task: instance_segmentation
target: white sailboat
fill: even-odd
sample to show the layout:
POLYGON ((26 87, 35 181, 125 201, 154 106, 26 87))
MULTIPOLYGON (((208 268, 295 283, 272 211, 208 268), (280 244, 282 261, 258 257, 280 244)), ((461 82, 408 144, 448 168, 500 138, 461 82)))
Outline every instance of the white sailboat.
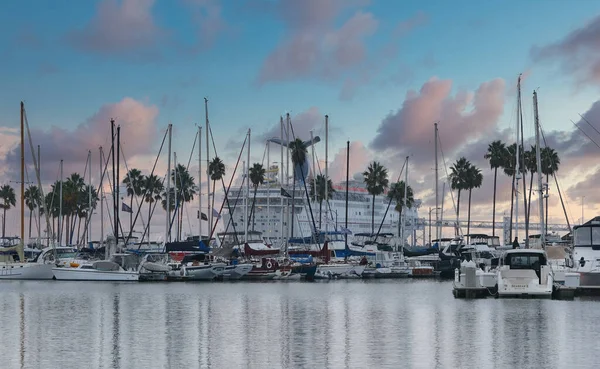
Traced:
MULTIPOLYGON (((21 188, 20 201, 20 240, 19 244, 11 248, 4 249, 4 251, 11 251, 10 249, 16 251, 19 257, 19 262, 14 261, 12 255, 0 255, 0 279, 11 280, 35 280, 52 279, 52 265, 43 262, 44 258, 38 258, 41 262, 30 263, 25 262, 24 251, 24 234, 25 236, 24 225, 25 204, 24 195, 25 190, 24 165, 25 150, 24 141, 24 128, 25 112, 24 103, 20 102, 20 122, 21 142, 20 146, 21 162, 21 173, 20 184, 21 188)), ((39 173, 36 169, 36 174, 38 174, 38 185, 39 183, 39 173)), ((37 164, 34 157, 34 161, 37 169, 37 164)))

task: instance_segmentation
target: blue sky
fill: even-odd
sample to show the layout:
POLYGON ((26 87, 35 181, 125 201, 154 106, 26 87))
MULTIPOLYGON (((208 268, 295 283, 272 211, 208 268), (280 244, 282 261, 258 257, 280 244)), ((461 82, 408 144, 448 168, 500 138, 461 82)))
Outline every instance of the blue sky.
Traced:
MULTIPOLYGON (((514 1, 348 1, 334 0, 312 1, 144 0, 63 1, 44 2, 25 0, 6 2, 0 15, 0 49, 3 54, 0 71, 0 127, 18 128, 18 101, 25 100, 32 128, 48 130, 52 126, 70 130, 94 117, 102 107, 117 104, 128 96, 146 107, 156 106, 157 114, 152 123, 163 133, 168 121, 175 125, 174 146, 188 153, 195 132, 194 123, 204 121, 203 96, 210 99, 210 116, 219 151, 249 126, 257 135, 266 132, 286 110, 294 116, 315 107, 320 114, 330 114, 332 128, 330 153, 336 153, 348 140, 361 142, 375 158, 385 154, 371 145, 383 118, 401 108, 408 90, 418 91, 432 77, 452 81, 451 98, 460 90, 474 92, 483 83, 499 78, 505 81, 503 112, 489 123, 499 130, 514 123, 514 84, 519 73, 526 74, 523 90, 525 115, 531 120, 531 90, 539 87, 541 116, 546 130, 573 130, 570 119, 577 121, 578 113, 585 113, 597 99, 597 86, 576 84, 573 77, 555 60, 533 61, 531 47, 556 43, 574 30, 582 27, 600 12, 600 3, 590 1, 514 1), (283 72, 287 77, 258 81, 270 55, 289 40, 303 32, 322 33, 316 62, 310 71, 298 74, 283 72), (346 55, 349 65, 340 64, 329 51, 330 42, 343 43, 341 29, 356 14, 366 15, 361 19, 372 22, 347 37, 357 37, 351 45, 364 47, 362 58, 346 55), (101 41, 95 45, 90 32, 102 9, 110 9, 110 20, 94 31, 101 41), (344 82, 355 79, 358 86, 351 96, 343 96, 344 82), (117 19, 126 7, 139 18, 117 19), (333 10, 327 20, 319 17, 321 7, 333 10), (390 56, 382 53, 390 47, 398 49, 390 56), (402 35, 393 36, 400 24, 404 26, 402 35), (329 72, 319 72, 326 63, 329 72), (300 20, 300 12, 308 15, 300 20)), ((262 147, 252 154, 257 161, 262 155, 262 147)), ((147 142, 155 151, 160 142, 147 142)), ((225 156, 230 159, 235 155, 230 149, 225 156)), ((468 103, 465 112, 474 108, 468 103)))

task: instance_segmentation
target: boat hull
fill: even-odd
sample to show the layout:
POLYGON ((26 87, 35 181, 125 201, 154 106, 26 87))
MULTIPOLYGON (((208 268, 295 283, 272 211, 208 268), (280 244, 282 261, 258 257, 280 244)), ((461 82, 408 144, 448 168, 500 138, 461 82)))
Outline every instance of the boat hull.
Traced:
POLYGON ((229 265, 225 267, 223 272, 221 276, 224 279, 234 279, 234 280, 242 278, 246 275, 252 270, 253 266, 252 264, 239 264, 237 265, 229 265))
POLYGON ((580 276, 580 287, 585 288, 600 288, 600 272, 578 272, 580 276))
POLYGON ((139 281, 139 275, 137 272, 111 271, 103 271, 91 269, 65 268, 52 268, 52 271, 56 280, 85 281, 139 281))
POLYGON ((210 281, 215 279, 221 276, 225 269, 225 265, 199 265, 197 266, 186 266, 182 267, 182 277, 187 280, 194 281, 210 281))
POLYGON ((49 280, 53 279, 52 264, 23 263, 7 263, 0 266, 0 280, 49 280))

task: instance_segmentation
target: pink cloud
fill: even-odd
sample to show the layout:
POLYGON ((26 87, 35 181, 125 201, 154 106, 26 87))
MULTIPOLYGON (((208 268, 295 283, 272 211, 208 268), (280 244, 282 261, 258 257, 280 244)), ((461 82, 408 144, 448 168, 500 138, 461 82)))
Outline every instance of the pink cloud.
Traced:
MULTIPOLYGON (((71 129, 59 127, 51 127, 47 129, 35 128, 37 122, 30 122, 33 143, 41 145, 42 163, 42 181, 55 181, 57 176, 60 160, 64 158, 64 172, 65 176, 73 172, 83 173, 88 151, 91 150, 94 158, 93 167, 98 168, 98 148, 103 145, 106 156, 110 149, 110 119, 114 118, 117 124, 121 126, 121 141, 127 161, 139 163, 135 158, 153 154, 157 137, 156 119, 158 114, 158 108, 127 97, 119 102, 102 106, 98 111, 84 122, 71 129)), ((19 146, 15 144, 15 138, 12 134, 7 137, 0 136, 3 143, 8 142, 10 149, 4 156, 0 155, 0 161, 5 169, 5 177, 17 178, 19 170, 19 146)), ((28 146, 26 146, 26 157, 29 173, 33 175, 33 164, 28 146)), ((148 160, 144 169, 151 169, 152 160, 148 160)), ((98 170, 96 169, 92 173, 94 178, 98 170)))
POLYGON ((152 14, 154 0, 102 0, 98 5, 97 12, 87 25, 83 29, 75 30, 69 33, 68 37, 75 48, 90 52, 108 54, 140 52, 144 54, 153 53, 158 44, 164 36, 164 31, 156 24, 152 14))
POLYGON ((447 154, 451 153, 462 146, 467 140, 475 140, 493 131, 503 111, 505 85, 503 80, 497 79, 482 83, 475 92, 459 91, 452 97, 452 81, 446 80, 431 79, 423 85, 419 92, 412 90, 407 93, 401 108, 389 114, 380 124, 376 136, 370 144, 371 149, 381 152, 389 152, 404 155, 410 154, 416 158, 417 162, 426 158, 430 158, 433 151, 433 123, 439 122, 439 130, 442 141, 447 154))
MULTIPOLYGON (((356 173, 360 173, 366 169, 370 160, 372 160, 372 153, 359 141, 354 141, 350 143, 350 155, 349 178, 352 179, 356 173)), ((346 147, 342 147, 335 155, 328 169, 328 174, 334 184, 346 180, 347 153, 348 151, 346 147)))
POLYGON ((597 85, 600 81, 600 49, 598 46, 600 43, 600 16, 597 16, 581 27, 572 31, 559 41, 543 46, 534 46, 531 50, 531 56, 535 62, 558 62, 566 72, 575 76, 578 84, 593 84, 597 85))

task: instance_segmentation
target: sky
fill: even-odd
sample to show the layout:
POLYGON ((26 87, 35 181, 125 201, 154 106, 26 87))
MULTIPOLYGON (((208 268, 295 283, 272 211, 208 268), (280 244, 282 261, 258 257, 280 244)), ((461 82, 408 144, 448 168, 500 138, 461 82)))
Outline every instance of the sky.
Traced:
MULTIPOLYGON (((42 146, 42 182, 46 186, 58 179, 59 160, 64 159, 64 174, 83 173, 88 150, 92 151, 92 182, 99 183, 98 147, 110 147, 110 117, 122 126, 123 154, 128 166, 150 172, 168 124, 173 123, 173 149, 182 163, 189 159, 198 124, 204 124, 204 98, 208 98, 209 116, 218 156, 224 159, 230 177, 246 131, 251 128, 251 162, 262 162, 266 139, 278 133, 279 116, 289 113, 297 135, 307 139, 311 129, 323 139, 316 148, 319 161, 325 161, 324 116, 329 115, 329 167, 335 182, 345 178, 345 141, 351 141, 351 175, 362 172, 372 159, 383 163, 395 181, 405 157, 410 156, 409 183, 426 208, 435 205, 433 193, 434 184, 433 123, 438 122, 445 164, 440 157, 440 187, 447 167, 462 155, 481 168, 485 178, 482 187, 473 191, 472 219, 490 220, 494 177, 483 157, 491 140, 515 141, 516 81, 521 73, 526 145, 533 143, 532 91, 538 90, 540 119, 548 144, 556 149, 562 161, 558 176, 571 222, 580 222, 582 197, 586 218, 596 215, 600 193, 593 190, 600 176, 596 158, 600 149, 574 126, 575 122, 595 141, 600 136, 580 115, 600 129, 600 3, 579 0, 577 6, 565 1, 470 1, 302 0, 119 0, 42 2, 25 0, 6 2, 0 15, 0 161, 0 182, 19 188, 19 102, 24 101, 33 142, 42 146)), ((499 174, 497 217, 510 210, 510 178, 499 174)), ((566 223, 555 186, 550 184, 550 223, 566 223)), ((18 210, 9 210, 7 233, 18 234, 18 210)), ((167 169, 164 149, 156 169, 163 176, 167 169)), ((159 211, 151 223, 155 229, 165 222, 159 211)), ((193 154, 189 169, 197 174, 197 156, 193 154)), ((27 145, 28 174, 34 175, 27 145)), ((451 217, 451 198, 447 195, 445 207, 451 217)), ((466 215, 466 201, 460 211, 466 215)))

